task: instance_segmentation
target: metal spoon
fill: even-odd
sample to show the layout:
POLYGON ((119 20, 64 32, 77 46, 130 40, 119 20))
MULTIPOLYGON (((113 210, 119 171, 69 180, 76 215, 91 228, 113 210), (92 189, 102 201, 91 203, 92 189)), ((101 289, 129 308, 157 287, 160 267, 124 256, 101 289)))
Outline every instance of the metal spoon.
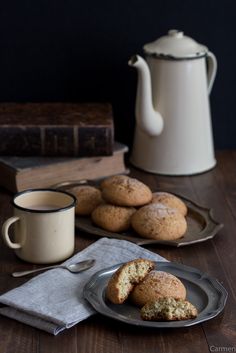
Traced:
POLYGON ((54 265, 40 268, 32 270, 27 271, 13 272, 12 275, 14 277, 20 277, 37 272, 50 269, 59 268, 66 269, 71 272, 74 273, 78 273, 90 268, 95 264, 95 260, 93 259, 89 259, 91 260, 87 260, 72 264, 68 265, 54 265))

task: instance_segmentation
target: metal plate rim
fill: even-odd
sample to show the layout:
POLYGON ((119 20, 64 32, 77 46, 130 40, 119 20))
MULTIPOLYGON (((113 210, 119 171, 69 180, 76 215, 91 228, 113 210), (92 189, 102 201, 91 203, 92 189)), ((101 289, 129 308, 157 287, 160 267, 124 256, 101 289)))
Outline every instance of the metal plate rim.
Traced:
POLYGON ((75 224, 76 228, 82 231, 101 237, 115 238, 127 240, 133 242, 138 245, 142 246, 156 244, 178 247, 186 246, 195 244, 203 242, 213 238, 219 231, 219 230, 223 228, 223 224, 215 220, 212 209, 204 207, 181 195, 173 192, 170 192, 174 195, 178 197, 183 200, 191 211, 196 213, 203 218, 206 224, 205 228, 196 235, 200 236, 194 240, 188 239, 188 235, 179 239, 171 241, 158 240, 152 239, 143 238, 137 234, 135 236, 124 233, 115 233, 104 230, 92 224, 87 225, 82 223, 87 221, 91 222, 90 218, 76 216, 75 220, 75 224))
MULTIPOLYGON (((114 273, 122 264, 115 265, 99 271, 94 274, 87 283, 84 288, 83 293, 85 298, 93 307, 97 312, 110 318, 128 324, 136 326, 154 328, 174 328, 187 327, 202 323, 211 319, 215 317, 220 314, 223 310, 225 306, 227 300, 228 294, 226 290, 220 282, 216 278, 212 277, 196 268, 181 264, 167 261, 161 262, 155 262, 156 266, 161 270, 162 266, 172 267, 178 270, 182 271, 186 274, 195 274, 199 275, 199 281, 208 281, 212 287, 218 294, 218 308, 210 312, 207 312, 203 315, 199 315, 196 319, 190 320, 177 321, 167 322, 149 321, 137 320, 132 320, 116 313, 110 308, 106 305, 105 301, 98 298, 98 293, 95 293, 91 290, 95 282, 99 280, 99 277, 114 273), (97 304, 94 299, 98 300, 97 304)), ((104 291, 105 287, 101 289, 104 291)), ((192 282, 196 285, 195 281, 192 282)))

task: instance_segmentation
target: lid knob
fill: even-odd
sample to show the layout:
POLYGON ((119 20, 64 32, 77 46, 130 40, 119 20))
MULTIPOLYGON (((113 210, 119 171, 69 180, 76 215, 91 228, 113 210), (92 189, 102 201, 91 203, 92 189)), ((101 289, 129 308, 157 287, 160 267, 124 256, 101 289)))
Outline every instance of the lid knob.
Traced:
POLYGON ((181 31, 174 29, 168 31, 168 35, 176 38, 183 38, 184 33, 181 31))

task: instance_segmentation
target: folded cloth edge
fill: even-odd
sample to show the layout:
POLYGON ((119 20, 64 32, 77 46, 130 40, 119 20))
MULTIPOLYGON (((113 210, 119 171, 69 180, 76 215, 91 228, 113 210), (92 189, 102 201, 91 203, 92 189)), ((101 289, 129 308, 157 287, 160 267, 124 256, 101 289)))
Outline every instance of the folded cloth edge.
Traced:
POLYGON ((72 322, 69 324, 60 324, 56 325, 56 324, 50 321, 37 317, 34 315, 30 315, 30 314, 23 311, 18 310, 12 307, 6 306, 1 308, 0 309, 0 314, 17 321, 36 328, 47 332, 51 334, 56 335, 63 331, 72 327, 78 323, 82 321, 95 314, 97 313, 92 309, 90 314, 86 313, 83 317, 80 317, 79 321, 72 322))
MULTIPOLYGON (((7 316, 16 320, 46 331, 55 335, 65 329, 70 327, 87 318, 95 313, 94 309, 87 302, 85 307, 81 303, 81 314, 78 320, 73 320, 70 322, 65 322, 46 315, 40 316, 39 312, 34 312, 17 306, 13 301, 7 299, 9 293, 16 290, 21 287, 32 284, 31 283, 39 278, 47 275, 48 271, 35 277, 26 283, 0 296, 0 303, 8 306, 0 308, 0 314, 7 316)), ((65 262, 67 264, 73 262, 75 258, 81 260, 89 252, 95 251, 99 247, 108 248, 113 246, 115 249, 120 251, 120 261, 109 264, 111 266, 119 262, 120 263, 128 261, 127 256, 122 259, 123 250, 129 253, 130 260, 139 257, 146 257, 154 261, 167 261, 163 257, 139 246, 125 240, 121 240, 105 238, 100 239, 83 250, 79 252, 65 262)), ((107 263, 103 268, 108 268, 107 263)), ((50 271, 56 271, 55 269, 50 271)))

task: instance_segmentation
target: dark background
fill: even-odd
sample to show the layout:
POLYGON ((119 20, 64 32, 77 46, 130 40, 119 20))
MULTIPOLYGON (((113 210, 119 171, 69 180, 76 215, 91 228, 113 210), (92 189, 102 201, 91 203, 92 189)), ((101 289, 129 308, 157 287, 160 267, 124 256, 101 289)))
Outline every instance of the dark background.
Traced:
POLYGON ((165 34, 170 29, 176 28, 208 47, 218 58, 218 72, 211 96, 212 121, 216 148, 236 148, 235 132, 236 128, 236 22, 234 1, 201 0, 197 1, 185 0, 151 0, 142 1, 136 0, 118 1, 42 0, 9 0, 0 2, 0 101, 71 101, 111 101, 114 110, 116 139, 131 145, 134 125, 134 105, 136 90, 136 71, 126 65, 131 54, 142 53, 142 45, 165 34))

